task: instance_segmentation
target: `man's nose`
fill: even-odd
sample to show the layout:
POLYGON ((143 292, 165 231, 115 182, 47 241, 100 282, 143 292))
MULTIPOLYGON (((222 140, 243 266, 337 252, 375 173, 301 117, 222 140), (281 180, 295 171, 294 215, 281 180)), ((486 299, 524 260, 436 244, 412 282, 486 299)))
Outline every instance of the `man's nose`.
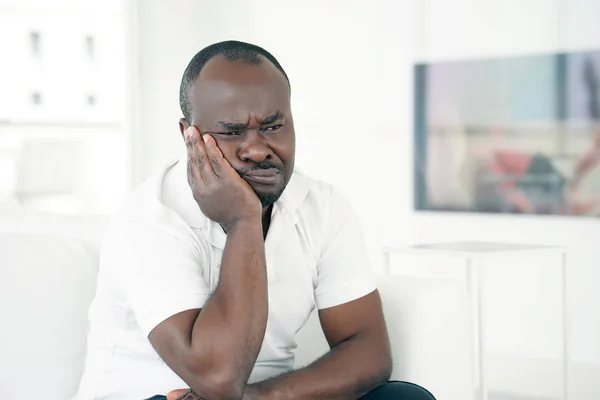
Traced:
POLYGON ((254 162, 258 163, 266 161, 272 158, 272 151, 264 137, 260 133, 255 130, 248 130, 239 150, 239 156, 242 161, 249 162, 254 162))

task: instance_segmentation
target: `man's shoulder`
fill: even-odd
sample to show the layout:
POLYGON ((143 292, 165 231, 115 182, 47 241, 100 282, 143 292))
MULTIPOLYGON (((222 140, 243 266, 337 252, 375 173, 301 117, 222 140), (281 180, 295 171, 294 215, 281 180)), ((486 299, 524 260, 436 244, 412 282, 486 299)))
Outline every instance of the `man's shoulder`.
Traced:
POLYGON ((169 231, 185 230, 185 225, 181 219, 171 208, 164 204, 163 195, 163 185, 167 174, 174 164, 168 164, 149 177, 136 187, 125 200, 122 206, 113 217, 111 225, 123 226, 124 225, 134 225, 169 231))
POLYGON ((337 191, 332 184, 309 176, 299 170, 295 170, 284 194, 284 205, 288 207, 294 207, 300 212, 310 212, 323 209, 323 207, 328 206, 331 200, 333 193, 337 191))
POLYGON ((311 216, 323 222, 328 219, 334 214, 339 215, 345 215, 349 212, 353 212, 349 203, 341 192, 332 184, 328 182, 310 177, 300 171, 295 171, 293 179, 296 179, 296 184, 303 186, 305 189, 303 200, 298 204, 297 211, 300 216, 311 216))
POLYGON ((330 183, 310 176, 306 174, 300 170, 295 170, 293 175, 297 180, 302 180, 309 190, 309 194, 314 197, 322 197, 329 198, 334 191, 336 190, 334 185, 330 183))
POLYGON ((144 220, 149 219, 151 220, 160 219, 164 210, 164 205, 162 204, 158 195, 160 188, 160 178, 159 174, 154 174, 148 178, 134 189, 125 200, 120 208, 115 215, 115 220, 132 219, 137 220, 139 219, 144 220))

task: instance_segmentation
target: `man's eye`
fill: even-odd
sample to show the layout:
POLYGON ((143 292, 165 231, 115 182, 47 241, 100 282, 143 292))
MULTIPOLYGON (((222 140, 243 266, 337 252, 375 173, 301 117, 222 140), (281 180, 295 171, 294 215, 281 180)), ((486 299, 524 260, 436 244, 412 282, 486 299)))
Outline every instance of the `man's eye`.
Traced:
POLYGON ((272 132, 277 131, 284 125, 280 124, 278 125, 273 125, 266 128, 265 127, 265 131, 272 132))
POLYGON ((223 132, 219 133, 222 135, 229 136, 237 136, 241 133, 238 131, 230 131, 226 132, 223 132))

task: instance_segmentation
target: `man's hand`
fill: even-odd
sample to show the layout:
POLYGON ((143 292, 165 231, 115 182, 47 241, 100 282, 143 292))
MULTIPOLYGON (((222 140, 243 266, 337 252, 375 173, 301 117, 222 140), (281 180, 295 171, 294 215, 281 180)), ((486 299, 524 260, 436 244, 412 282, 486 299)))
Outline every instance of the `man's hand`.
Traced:
POLYGON ((236 221, 261 217, 262 207, 260 201, 248 183, 241 178, 224 157, 215 140, 210 135, 205 134, 201 137, 200 133, 196 127, 192 125, 184 131, 188 157, 188 181, 195 199, 203 213, 210 219, 221 224, 227 231, 236 221))
MULTIPOLYGON (((189 389, 180 389, 171 391, 167 395, 167 400, 200 400, 202 399, 189 389)), ((242 400, 266 400, 266 396, 257 389, 250 386, 247 386, 244 392, 242 400)))
POLYGON ((203 399, 189 389, 177 389, 179 390, 174 390, 168 393, 166 397, 167 397, 167 400, 201 400, 203 399))

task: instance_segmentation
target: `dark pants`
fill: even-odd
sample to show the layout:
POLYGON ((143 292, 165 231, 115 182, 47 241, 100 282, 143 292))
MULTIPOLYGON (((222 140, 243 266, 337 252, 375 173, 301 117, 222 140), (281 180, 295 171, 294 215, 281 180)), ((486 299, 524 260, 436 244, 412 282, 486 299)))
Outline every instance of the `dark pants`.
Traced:
POLYGON ((391 399, 400 400, 435 400, 432 394, 425 389, 417 385, 411 383, 405 382, 391 381, 377 388, 360 399, 363 400, 393 400, 391 399))
MULTIPOLYGON (((423 388, 412 383, 392 381, 377 388, 360 399, 363 400, 435 400, 432 394, 423 388)), ((166 400, 165 396, 158 395, 146 400, 166 400)))

